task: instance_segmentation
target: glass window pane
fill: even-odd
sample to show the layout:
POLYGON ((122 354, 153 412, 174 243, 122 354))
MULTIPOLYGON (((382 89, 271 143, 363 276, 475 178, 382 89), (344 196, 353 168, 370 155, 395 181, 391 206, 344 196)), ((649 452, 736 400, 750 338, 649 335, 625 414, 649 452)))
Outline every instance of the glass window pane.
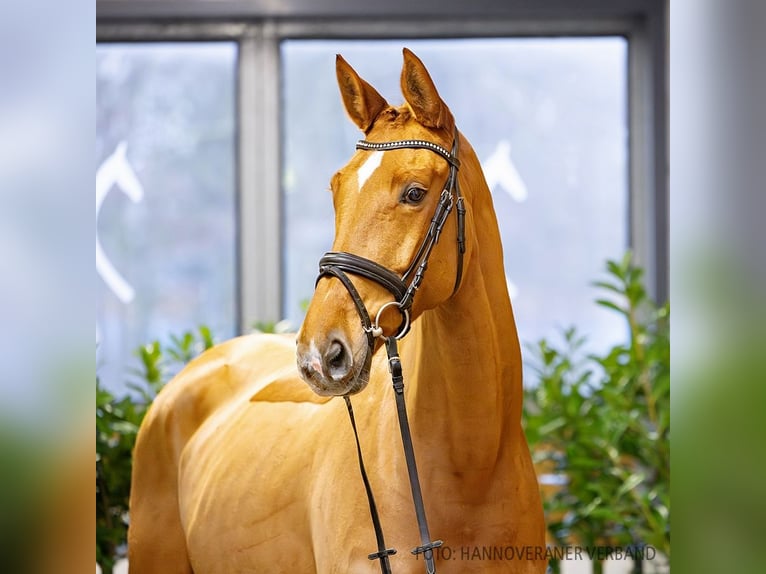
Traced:
POLYGON ((228 42, 214 43, 184 43, 102 44, 97 47, 97 118, 96 151, 97 278, 99 286, 97 306, 97 368, 102 381, 115 390, 123 389, 128 369, 137 363, 132 351, 139 345, 207 323, 218 337, 231 337, 236 329, 236 264, 235 123, 236 44, 228 42))
POLYGON ((366 41, 295 40, 282 44, 283 67, 285 251, 285 315, 298 324, 302 317, 300 302, 311 296, 319 256, 330 247, 333 235, 332 204, 326 189, 331 175, 348 160, 360 135, 344 113, 335 80, 334 57, 338 52, 393 105, 402 101, 399 86, 402 45, 408 46, 424 60, 441 94, 479 156, 492 189, 504 245, 506 272, 522 341, 555 336, 559 328, 575 325, 590 336, 592 349, 600 349, 626 334, 620 318, 592 304, 596 293, 590 283, 601 276, 605 259, 621 257, 628 245, 627 130, 627 41, 621 37, 591 37, 583 38, 544 38, 366 41))

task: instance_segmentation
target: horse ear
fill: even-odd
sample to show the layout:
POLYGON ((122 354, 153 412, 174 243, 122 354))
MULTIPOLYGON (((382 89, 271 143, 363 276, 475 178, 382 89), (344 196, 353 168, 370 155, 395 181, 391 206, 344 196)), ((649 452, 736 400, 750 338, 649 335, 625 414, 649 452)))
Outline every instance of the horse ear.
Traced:
POLYGON ((389 105, 386 101, 373 87, 360 77, 352 67, 338 54, 336 58, 336 71, 338 83, 345 108, 352 121, 366 134, 379 113, 389 105))
POLYGON ((451 129, 454 125, 454 119, 449 109, 440 97, 430 76, 421 60, 412 52, 404 47, 403 52, 404 60, 401 77, 401 89, 405 99, 417 120, 426 127, 451 129))

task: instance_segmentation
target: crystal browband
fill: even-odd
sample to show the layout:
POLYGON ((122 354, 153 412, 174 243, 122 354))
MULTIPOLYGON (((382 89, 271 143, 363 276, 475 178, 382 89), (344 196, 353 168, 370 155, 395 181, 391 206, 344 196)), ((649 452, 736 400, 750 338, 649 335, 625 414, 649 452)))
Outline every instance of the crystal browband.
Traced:
POLYGON ((445 148, 435 143, 424 140, 404 140, 380 143, 371 142, 364 140, 359 140, 356 145, 356 149, 366 150, 385 151, 397 149, 406 149, 419 148, 428 149, 437 153, 446 159, 452 166, 459 167, 460 163, 458 159, 454 156, 445 148))

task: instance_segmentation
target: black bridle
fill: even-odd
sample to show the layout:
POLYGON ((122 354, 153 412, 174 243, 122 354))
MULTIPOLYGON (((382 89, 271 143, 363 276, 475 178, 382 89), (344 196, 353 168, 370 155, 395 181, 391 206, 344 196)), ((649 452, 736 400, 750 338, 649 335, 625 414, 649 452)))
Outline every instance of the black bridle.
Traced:
POLYGON ((410 329, 409 313, 415 294, 422 282, 432 250, 439 240, 442 230, 453 207, 457 204, 457 230, 458 260, 453 295, 460 286, 463 269, 463 257, 465 250, 465 208, 457 177, 457 173, 460 163, 458 158, 459 136, 456 128, 453 146, 451 151, 437 144, 424 140, 414 139, 380 143, 375 143, 362 140, 356 144, 356 149, 375 151, 386 151, 400 149, 426 149, 436 153, 446 159, 450 166, 448 176, 426 234, 408 268, 401 276, 374 261, 358 255, 346 252, 328 252, 320 259, 318 280, 325 276, 334 276, 340 280, 350 293, 361 318, 371 349, 374 345, 374 339, 382 334, 379 325, 379 318, 383 309, 390 305, 397 306, 403 318, 395 339, 401 339, 410 329), (394 300, 380 309, 373 324, 361 298, 346 275, 348 272, 374 281, 393 294, 394 300))
MULTIPOLYGON (((436 573, 432 550, 442 545, 441 540, 431 541, 426 518, 404 398, 404 386, 401 363, 397 348, 397 341, 406 335, 410 328, 410 310, 415 295, 423 280, 433 248, 438 242, 443 228, 452 209, 456 204, 458 261, 453 294, 458 290, 462 279, 465 244, 465 206, 459 187, 457 173, 460 163, 458 159, 459 134, 456 128, 451 152, 436 143, 416 139, 379 143, 359 141, 355 149, 374 151, 385 151, 399 149, 425 149, 437 153, 449 162, 449 173, 426 234, 408 268, 401 276, 372 260, 348 252, 328 252, 320 260, 318 281, 323 277, 329 276, 339 279, 349 293, 360 317, 363 329, 367 335, 369 351, 372 355, 376 338, 382 337, 385 342, 397 405, 397 411, 415 510, 422 544, 412 550, 413 555, 423 554, 427 573, 436 573), (347 274, 360 276, 378 283, 393 295, 394 300, 380 307, 373 323, 363 300, 347 274), (382 312, 390 306, 396 306, 403 317, 396 335, 385 337, 379 323, 382 312)), ((367 496, 379 551, 368 555, 369 560, 380 560, 382 574, 391 574, 389 556, 396 553, 395 549, 387 549, 373 494, 365 468, 350 397, 344 396, 355 437, 360 469, 367 496)))

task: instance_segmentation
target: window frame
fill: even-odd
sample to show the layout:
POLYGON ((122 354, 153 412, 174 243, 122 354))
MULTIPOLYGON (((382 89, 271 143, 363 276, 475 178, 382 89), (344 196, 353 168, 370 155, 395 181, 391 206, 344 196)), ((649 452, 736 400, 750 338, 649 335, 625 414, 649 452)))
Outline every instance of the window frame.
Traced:
POLYGON ((277 321, 281 319, 283 265, 281 123, 280 95, 281 79, 280 43, 289 39, 386 39, 395 29, 397 38, 439 39, 496 37, 623 36, 628 40, 628 175, 629 213, 627 245, 633 250, 637 263, 644 268, 648 293, 662 303, 668 296, 667 57, 667 2, 663 0, 586 0, 573 7, 568 0, 541 0, 532 4, 519 0, 478 0, 470 4, 460 0, 425 0, 416 4, 406 0, 394 0, 374 6, 347 0, 294 0, 289 6, 257 1, 201 0, 97 0, 97 43, 132 42, 234 41, 238 44, 237 136, 237 331, 242 332, 256 321, 277 321))

